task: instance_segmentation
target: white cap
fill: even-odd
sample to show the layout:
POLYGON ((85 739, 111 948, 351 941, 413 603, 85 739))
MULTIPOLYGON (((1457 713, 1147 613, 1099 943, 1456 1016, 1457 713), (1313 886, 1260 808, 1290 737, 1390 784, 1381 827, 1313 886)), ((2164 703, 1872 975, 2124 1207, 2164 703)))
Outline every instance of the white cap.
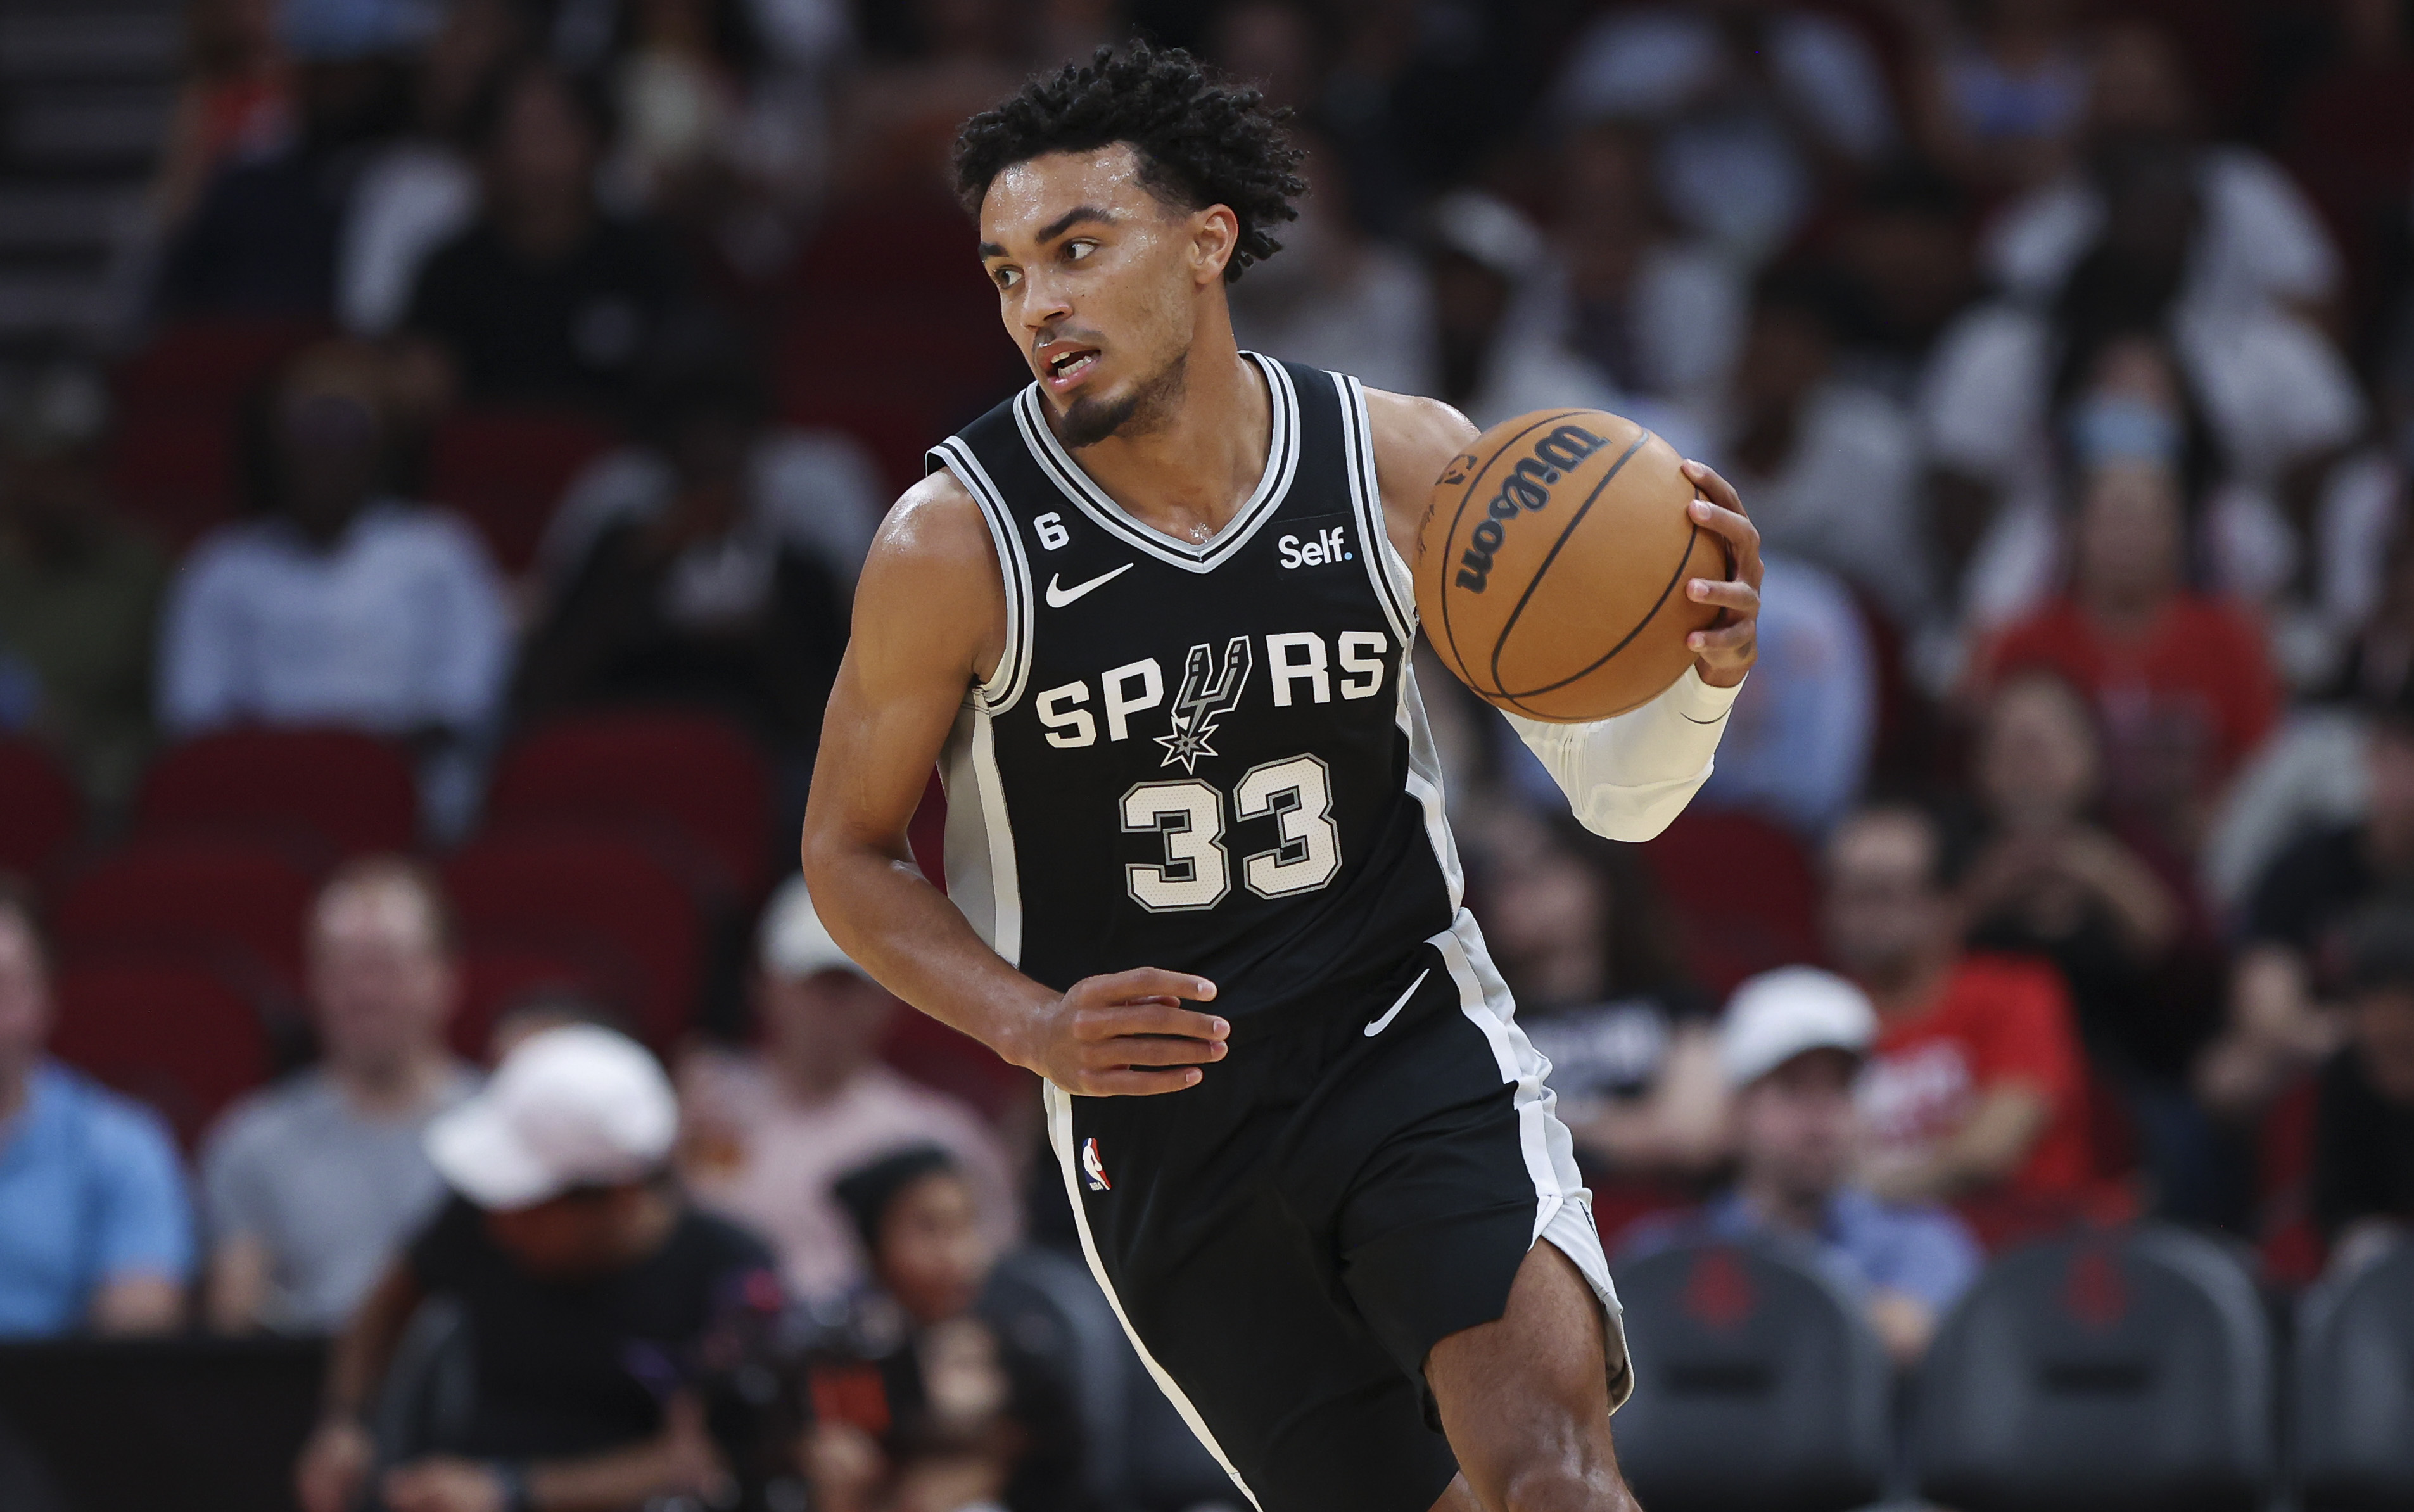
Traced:
POLYGON ((766 974, 797 981, 834 968, 864 974, 837 943, 818 917, 802 876, 790 876, 775 892, 763 914, 758 936, 758 960, 766 974))
POLYGON ((1739 1087, 1760 1079, 1797 1055, 1813 1050, 1833 1049, 1865 1056, 1876 1040, 1879 1024, 1870 999, 1856 985, 1833 973, 1808 966, 1788 966, 1763 973, 1741 983, 1727 1002, 1720 1032, 1720 1060, 1729 1085, 1739 1087))
POLYGON ((648 1051, 623 1035, 592 1025, 573 1024, 538 1031, 512 1049, 482 1091, 431 1122, 423 1145, 434 1167, 455 1190, 485 1209, 510 1210, 532 1206, 580 1186, 611 1185, 640 1179, 659 1169, 670 1155, 678 1122, 677 1100, 663 1070, 648 1051))

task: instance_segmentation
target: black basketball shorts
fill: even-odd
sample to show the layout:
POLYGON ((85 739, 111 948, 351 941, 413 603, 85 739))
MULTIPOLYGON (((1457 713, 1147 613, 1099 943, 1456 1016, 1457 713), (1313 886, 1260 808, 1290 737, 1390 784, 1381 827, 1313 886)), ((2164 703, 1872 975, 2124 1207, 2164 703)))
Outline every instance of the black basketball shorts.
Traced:
POLYGON ((1260 1512, 1430 1512, 1458 1468, 1431 1408, 1422 1367, 1439 1339, 1502 1316, 1516 1270, 1540 1239, 1565 1250, 1590 1282, 1604 1308, 1612 1403, 1631 1387, 1620 1313, 1570 1143, 1542 1079, 1549 1066, 1523 1035, 1470 919, 1464 912, 1364 1001, 1271 1023, 1237 1019, 1229 1054, 1193 1088, 1152 1097, 1095 1099, 1047 1091, 1051 1133, 1091 1265, 1159 1385, 1260 1512))

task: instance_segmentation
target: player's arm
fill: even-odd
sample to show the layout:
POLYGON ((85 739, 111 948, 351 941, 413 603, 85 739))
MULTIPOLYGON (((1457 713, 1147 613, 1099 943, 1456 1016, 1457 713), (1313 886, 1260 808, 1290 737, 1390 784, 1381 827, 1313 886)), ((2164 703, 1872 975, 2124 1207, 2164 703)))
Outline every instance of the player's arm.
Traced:
POLYGON ((996 551, 977 505, 953 476, 940 472, 909 489, 882 525, 858 582, 851 637, 828 705, 800 845, 803 868, 819 917, 853 959, 896 996, 1069 1091, 1100 1095, 1166 1092, 1190 1085, 1225 1052, 1226 1022, 1180 1007, 1180 999, 1212 1000, 1214 985, 1192 975, 1145 968, 1083 980, 1061 994, 1019 972, 980 939, 963 915, 922 875, 908 847, 907 829, 967 692, 992 673, 1006 648, 1006 611, 996 551))
MULTIPOLYGON (((1724 610, 1724 622, 1689 637, 1696 663, 1661 696, 1637 710, 1593 724, 1548 724, 1504 711, 1505 717, 1566 792, 1578 821, 1608 838, 1636 842, 1657 835, 1707 779, 1735 695, 1756 658, 1756 625, 1762 571, 1758 534, 1731 485, 1704 464, 1688 461, 1684 472, 1704 496, 1691 505, 1694 521, 1726 539, 1735 572, 1728 579, 1691 579, 1687 595, 1724 610)), ((1479 433, 1467 418, 1439 401, 1369 390, 1366 398, 1389 534, 1403 560, 1411 561, 1435 480, 1452 458, 1468 448, 1479 433)))

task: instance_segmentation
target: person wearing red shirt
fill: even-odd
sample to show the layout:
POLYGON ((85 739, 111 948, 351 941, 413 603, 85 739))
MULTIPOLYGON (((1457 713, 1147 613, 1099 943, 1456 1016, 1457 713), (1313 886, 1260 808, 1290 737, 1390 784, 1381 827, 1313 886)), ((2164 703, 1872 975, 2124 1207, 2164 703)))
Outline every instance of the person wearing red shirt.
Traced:
POLYGON ((2081 690, 2095 706, 2105 730, 2110 801, 2183 844, 2191 842, 2213 799, 2277 720, 2282 696, 2258 628, 2249 616, 2230 605, 2187 590, 2183 571, 2183 521, 2179 482, 2168 467, 2152 461, 2123 460, 2098 465, 2085 476, 2075 540, 2072 584, 2065 595, 2002 634, 1981 661, 1981 684, 1988 687, 2020 670, 2049 669, 2081 690))
POLYGON ((1872 806, 1842 821, 1828 843, 1824 906, 1827 945, 1836 964, 1859 981, 1878 1010, 1882 1028, 1858 1088, 1869 1136, 1863 1181, 1881 1197, 1897 1202, 1952 1200, 1990 1242, 2089 1210, 2097 1195, 2095 1156, 2087 1123, 2088 1078, 2065 986, 2049 962, 2018 956, 1965 953, 1944 837, 1932 817, 1910 806, 1872 806))

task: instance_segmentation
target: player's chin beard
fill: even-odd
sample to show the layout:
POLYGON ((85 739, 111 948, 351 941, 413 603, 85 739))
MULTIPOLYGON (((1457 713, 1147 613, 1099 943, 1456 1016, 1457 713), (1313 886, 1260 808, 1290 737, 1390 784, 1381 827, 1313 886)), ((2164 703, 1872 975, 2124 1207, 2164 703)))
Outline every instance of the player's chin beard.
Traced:
POLYGON ((1178 406, 1186 385, 1186 351, 1157 374, 1141 382, 1119 398, 1079 397, 1062 412, 1061 423, 1062 439, 1067 449, 1083 449, 1119 434, 1140 435, 1159 427, 1178 406))

